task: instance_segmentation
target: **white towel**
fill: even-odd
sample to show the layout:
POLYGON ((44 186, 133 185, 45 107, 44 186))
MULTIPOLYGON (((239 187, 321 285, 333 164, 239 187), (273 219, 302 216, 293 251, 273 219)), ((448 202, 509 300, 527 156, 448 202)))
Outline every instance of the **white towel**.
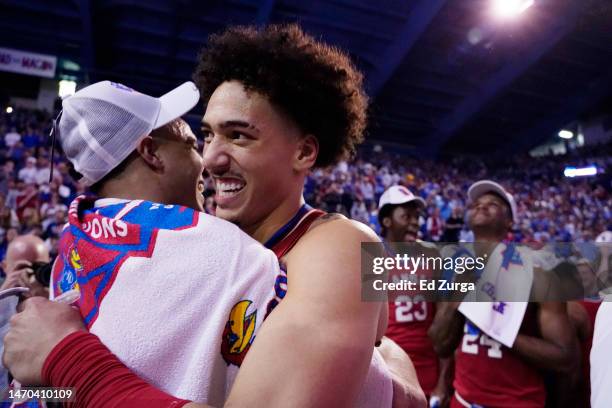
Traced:
POLYGON ((144 379, 174 396, 219 406, 224 402, 238 369, 234 362, 241 361, 255 337, 255 332, 264 319, 267 306, 274 296, 274 282, 280 272, 276 256, 231 224, 220 219, 179 206, 164 206, 149 202, 103 201, 104 205, 84 212, 80 222, 77 216, 78 199, 69 209, 70 227, 64 230, 60 244, 60 253, 53 269, 53 296, 58 297, 77 292, 79 297, 77 303, 88 326, 122 361, 144 379))
POLYGON ((485 269, 476 284, 476 290, 469 293, 459 307, 460 312, 486 334, 508 347, 512 347, 521 326, 529 298, 533 281, 533 265, 528 252, 512 244, 499 243, 488 258, 485 269))

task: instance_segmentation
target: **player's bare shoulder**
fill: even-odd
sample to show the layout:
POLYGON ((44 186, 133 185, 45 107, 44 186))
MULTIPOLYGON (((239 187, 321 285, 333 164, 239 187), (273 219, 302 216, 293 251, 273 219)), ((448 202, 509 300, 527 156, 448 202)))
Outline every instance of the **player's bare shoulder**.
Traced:
POLYGON ((342 215, 333 213, 321 216, 298 241, 285 258, 289 270, 293 268, 290 265, 308 265, 312 263, 314 255, 319 259, 327 259, 329 265, 346 263, 349 259, 358 261, 362 242, 380 242, 378 236, 366 225, 349 219, 342 215))
POLYGON ((319 257, 328 257, 329 259, 339 263, 347 261, 347 258, 359 259, 362 242, 380 242, 378 236, 367 226, 359 222, 351 220, 340 214, 331 214, 322 216, 318 223, 312 226, 299 240, 287 256, 287 262, 294 264, 312 260, 312 256, 315 254, 319 257))
POLYGON ((363 242, 380 242, 379 238, 371 228, 360 222, 352 220, 341 214, 337 213, 329 213, 322 216, 314 222, 304 236, 304 240, 308 237, 319 240, 323 239, 325 235, 337 241, 342 237, 355 239, 358 238, 363 242))
POLYGON ((314 228, 328 222, 335 220, 342 219, 347 220, 348 218, 342 214, 338 213, 326 213, 313 222, 310 227, 309 230, 310 231, 314 228))

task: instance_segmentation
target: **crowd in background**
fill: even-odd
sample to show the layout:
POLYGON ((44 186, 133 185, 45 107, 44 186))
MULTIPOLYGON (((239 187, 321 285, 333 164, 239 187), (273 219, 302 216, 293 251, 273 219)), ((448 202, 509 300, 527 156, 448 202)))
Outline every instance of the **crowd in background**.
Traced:
POLYGON ((378 231, 377 210, 378 199, 385 189, 394 184, 402 184, 427 201, 427 208, 421 220, 420 238, 429 241, 453 242, 474 240, 464 218, 467 202, 466 191, 472 183, 481 179, 491 179, 500 183, 513 195, 517 203, 518 214, 513 230, 508 239, 517 242, 550 242, 589 241, 612 226, 612 195, 611 180, 607 170, 612 164, 612 143, 603 146, 581 148, 566 155, 535 158, 526 155, 488 162, 479 157, 455 157, 450 159, 431 161, 420 159, 409 159, 382 152, 361 152, 358 158, 350 162, 343 162, 334 168, 315 170, 305 184, 305 198, 311 205, 328 211, 339 212, 365 223, 378 231), (591 177, 565 178, 563 171, 566 165, 583 166, 593 164, 598 167, 601 174, 591 177))
POLYGON ((67 207, 74 198, 85 191, 70 175, 67 161, 59 154, 55 155, 53 176, 51 180, 51 154, 49 134, 52 118, 48 112, 16 109, 10 114, 3 112, 0 118, 0 259, 3 259, 9 242, 17 236, 29 233, 42 237, 52 256, 57 253, 57 242, 63 226, 67 220, 67 207))
MULTIPOLYGON (((367 224, 378 231, 377 204, 381 193, 391 185, 402 184, 425 199, 428 205, 421 221, 420 239, 449 242, 468 241, 474 238, 464 221, 467 189, 472 182, 485 178, 501 182, 514 196, 518 205, 518 216, 510 239, 521 242, 572 241, 585 241, 593 239, 612 224, 612 195, 608 168, 612 168, 612 144, 600 146, 575 150, 563 157, 553 156, 534 158, 527 156, 513 157, 503 162, 490 162, 474 157, 458 157, 433 161, 400 157, 379 148, 362 150, 355 159, 330 168, 316 170, 308 177, 304 192, 307 202, 318 208, 341 213, 367 224), (568 164, 576 165, 595 164, 604 173, 600 176, 571 179, 563 177, 563 168, 568 164)), ((68 164, 60 153, 55 155, 53 176, 50 181, 51 158, 49 134, 52 116, 46 112, 16 109, 11 113, 1 113, 0 118, 0 259, 4 258, 7 245, 15 236, 31 233, 42 237, 53 256, 57 251, 57 241, 62 227, 67 220, 67 207, 74 198, 86 191, 70 175, 68 164)), ((206 208, 212 208, 210 198, 206 208)))

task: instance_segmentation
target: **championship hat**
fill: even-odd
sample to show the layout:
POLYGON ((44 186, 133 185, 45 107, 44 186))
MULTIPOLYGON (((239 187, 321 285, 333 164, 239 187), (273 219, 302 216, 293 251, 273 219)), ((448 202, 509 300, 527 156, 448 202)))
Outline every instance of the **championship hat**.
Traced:
POLYGON ((474 183, 469 187, 467 195, 470 201, 474 201, 483 195, 489 193, 494 193, 501 197, 509 206, 511 210, 512 220, 516 221, 517 212, 516 203, 512 195, 505 190, 501 185, 493 181, 489 180, 481 180, 474 183))
POLYGON ((55 124, 55 134, 59 139, 64 152, 76 171, 83 176, 81 180, 85 185, 90 186, 99 181, 130 155, 136 148, 139 142, 152 131, 182 116, 194 107, 199 99, 199 93, 194 83, 187 82, 158 98, 138 92, 124 85, 109 81, 102 81, 83 88, 71 96, 63 100, 62 105, 63 110, 55 124))
POLYGON ((425 200, 420 197, 416 196, 409 190, 403 186, 396 185, 390 187, 384 192, 380 198, 378 208, 380 212, 384 206, 389 205, 399 205, 414 202, 424 208, 426 205, 425 200))

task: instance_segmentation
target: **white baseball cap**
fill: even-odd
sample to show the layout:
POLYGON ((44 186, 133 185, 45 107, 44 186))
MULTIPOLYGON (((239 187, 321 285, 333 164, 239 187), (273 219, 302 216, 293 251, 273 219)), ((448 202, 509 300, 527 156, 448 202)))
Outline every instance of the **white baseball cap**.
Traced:
POLYGON ((597 236, 595 240, 596 243, 612 243, 612 231, 604 231, 597 236))
POLYGON ((182 116, 196 105, 200 96, 194 83, 186 82, 173 90, 158 98, 143 94, 121 84, 108 81, 102 81, 82 89, 62 101, 63 110, 57 128, 59 139, 64 152, 73 165, 76 171, 83 175, 82 182, 89 186, 102 179, 136 149, 138 143, 152 131, 182 116))
POLYGON ((505 190, 501 185, 493 181, 489 180, 481 180, 474 183, 469 187, 468 192, 468 197, 470 201, 474 201, 483 195, 489 193, 494 193, 500 196, 509 206, 511 210, 512 220, 516 221, 517 211, 516 203, 512 195, 505 190))
POLYGON ((390 187, 384 192, 380 198, 378 207, 379 211, 386 205, 399 205, 414 202, 418 204, 422 207, 426 207, 426 201, 420 197, 416 196, 409 190, 405 186, 395 185, 390 187))

